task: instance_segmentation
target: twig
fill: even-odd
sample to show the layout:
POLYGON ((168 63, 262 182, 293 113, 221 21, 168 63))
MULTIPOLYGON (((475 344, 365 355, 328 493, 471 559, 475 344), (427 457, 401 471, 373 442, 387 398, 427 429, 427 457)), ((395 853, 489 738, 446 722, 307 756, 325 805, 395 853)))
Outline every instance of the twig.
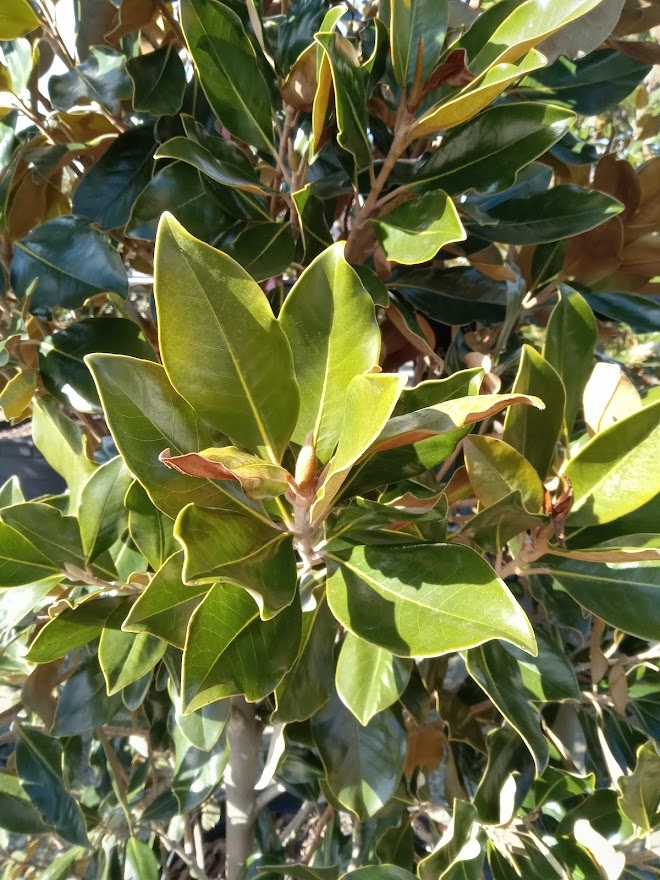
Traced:
POLYGON ((310 816, 317 811, 317 805, 314 801, 303 802, 303 804, 296 814, 282 831, 280 835, 280 844, 285 845, 289 839, 295 836, 310 816))
POLYGON ((326 827, 334 816, 334 808, 329 804, 323 813, 320 817, 308 850, 304 857, 301 860, 301 864, 308 865, 317 849, 321 845, 326 827))
POLYGON ((171 852, 178 856, 188 869, 193 880, 211 880, 203 869, 196 863, 195 859, 184 850, 176 841, 172 840, 162 828, 155 826, 154 830, 165 847, 171 852))

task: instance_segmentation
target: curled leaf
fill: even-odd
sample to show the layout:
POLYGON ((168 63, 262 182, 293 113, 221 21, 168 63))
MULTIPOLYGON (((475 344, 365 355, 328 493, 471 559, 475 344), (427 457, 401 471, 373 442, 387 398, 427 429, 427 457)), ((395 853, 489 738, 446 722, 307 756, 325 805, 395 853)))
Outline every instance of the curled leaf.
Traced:
POLYGON ((190 453, 176 456, 172 456, 169 449, 164 450, 159 457, 160 461, 168 467, 188 475, 208 479, 238 481, 246 496, 254 499, 271 498, 282 494, 288 490, 291 478, 288 472, 278 465, 272 464, 232 446, 218 448, 209 448, 197 453, 190 453))

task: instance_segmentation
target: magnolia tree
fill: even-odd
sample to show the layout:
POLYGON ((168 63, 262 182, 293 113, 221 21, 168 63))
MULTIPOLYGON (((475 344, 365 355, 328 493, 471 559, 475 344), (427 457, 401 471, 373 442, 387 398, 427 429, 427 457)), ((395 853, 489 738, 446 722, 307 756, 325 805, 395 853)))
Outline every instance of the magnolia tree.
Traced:
POLYGON ((339 4, 325 0, 81 0, 75 5, 65 0, 3 0, 0 12, 1 408, 12 425, 31 419, 34 442, 68 486, 65 493, 26 500, 15 477, 0 489, 0 856, 5 880, 293 877, 297 880, 461 880, 533 878, 650 880, 660 872, 655 831, 660 823, 660 670, 660 401, 657 356, 660 211, 653 28, 660 24, 657 2, 622 0, 393 0, 339 4))

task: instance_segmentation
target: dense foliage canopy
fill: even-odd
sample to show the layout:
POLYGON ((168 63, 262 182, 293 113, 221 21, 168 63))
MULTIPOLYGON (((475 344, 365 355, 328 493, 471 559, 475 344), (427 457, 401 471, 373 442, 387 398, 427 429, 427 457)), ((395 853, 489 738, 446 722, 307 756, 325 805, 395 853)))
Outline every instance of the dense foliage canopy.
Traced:
POLYGON ((646 880, 658 876, 660 811, 660 393, 660 216, 659 95, 654 86, 658 0, 386 0, 340 4, 321 0, 0 0, 0 408, 12 426, 31 419, 33 442, 66 483, 65 493, 26 500, 16 478, 0 488, 0 863, 4 879, 211 877, 313 880, 516 880, 646 880))

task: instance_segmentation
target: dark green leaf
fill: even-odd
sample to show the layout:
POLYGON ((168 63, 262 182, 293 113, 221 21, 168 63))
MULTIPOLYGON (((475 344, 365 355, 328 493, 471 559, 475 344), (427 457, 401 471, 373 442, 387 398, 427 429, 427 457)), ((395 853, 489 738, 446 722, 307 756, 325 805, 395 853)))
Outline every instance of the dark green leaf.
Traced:
POLYGON ((261 621, 256 603, 242 588, 228 584, 214 586, 193 614, 189 625, 183 664, 183 692, 186 712, 193 711, 224 697, 243 694, 251 701, 262 699, 276 688, 286 672, 291 668, 299 652, 301 633, 301 611, 299 602, 295 601, 271 620, 261 621))
POLYGON ((513 103, 491 108, 464 125, 449 132, 438 149, 418 168, 407 187, 421 193, 441 189, 451 195, 458 195, 469 189, 489 193, 505 190, 514 184, 518 171, 543 153, 561 137, 572 118, 572 113, 556 107, 531 103, 513 103))
POLYGON ((95 165, 85 174, 74 192, 72 208, 75 214, 85 218, 102 229, 111 229, 123 227, 129 219, 133 205, 143 189, 150 181, 153 167, 154 135, 152 126, 142 126, 128 130, 117 137, 95 165))
POLYGON ((294 259, 295 247, 290 225, 286 223, 263 223, 251 227, 240 233, 232 245, 231 255, 255 280, 260 282, 283 274, 294 259))
POLYGON ((53 734, 58 737, 73 736, 89 733, 95 728, 109 723, 123 708, 122 696, 118 693, 109 697, 107 693, 106 683, 96 657, 90 657, 67 681, 61 693, 52 730, 53 734))
POLYGON ((506 719, 517 731, 524 741, 534 759, 538 775, 542 773, 549 761, 549 749, 547 741, 540 727, 540 712, 527 699, 518 662, 506 648, 497 641, 492 641, 484 645, 471 649, 467 654, 466 662, 469 673, 486 693, 506 719))
POLYGON ((490 506, 481 510, 468 521, 460 532, 460 536, 469 538, 477 547, 488 552, 497 553, 515 536, 530 529, 543 527, 549 524, 549 516, 538 513, 531 513, 526 509, 520 490, 515 490, 490 506))
POLYGON ((138 481, 134 481, 126 493, 125 504, 129 511, 128 518, 129 533, 136 546, 147 560, 152 568, 157 571, 171 555, 180 549, 174 537, 172 520, 154 506, 147 493, 138 481))
POLYGON ((209 798, 220 782, 229 757, 229 748, 223 735, 209 750, 200 750, 191 745, 180 730, 174 733, 176 761, 172 789, 179 805, 179 812, 184 815, 189 813, 209 798))
POLYGON ((465 462, 471 485, 481 505, 489 507, 516 490, 520 490, 524 507, 532 513, 542 512, 544 497, 544 487, 531 464, 519 453, 505 442, 492 437, 474 435, 464 439, 464 448, 465 462))
POLYGON ((119 254, 104 235, 92 228, 86 220, 70 216, 62 216, 46 221, 15 243, 11 269, 12 286, 20 298, 25 297, 34 279, 39 279, 30 299, 32 311, 47 313, 54 307, 79 308, 89 298, 105 292, 113 292, 125 298, 128 292, 126 272, 119 254))
POLYGON ((627 291, 621 293, 607 292, 585 295, 586 300, 596 314, 612 321, 627 324, 636 333, 656 333, 660 324, 660 304, 654 298, 646 296, 636 296, 627 291))
POLYGON ((260 149, 273 150, 270 92, 263 75, 257 64, 255 51, 246 34, 240 19, 227 5, 216 0, 182 0, 181 6, 183 27, 189 49, 198 71, 202 87, 216 115, 234 136, 260 149))
POLYGON ((336 631, 336 622, 328 607, 325 597, 317 599, 316 608, 302 615, 302 640, 299 654, 294 664, 281 681, 275 692, 277 707, 271 718, 274 723, 283 723, 301 721, 313 716, 327 701, 331 692, 334 676, 334 653, 333 648, 336 631))
POLYGON ((120 102, 131 97, 131 81, 126 71, 124 55, 120 52, 105 46, 93 46, 87 59, 73 69, 63 74, 51 76, 48 82, 48 89, 51 102, 57 110, 68 111, 76 104, 87 101, 96 101, 112 113, 118 113, 120 102))
POLYGON ((394 275, 390 285, 400 291, 414 307, 428 316, 444 324, 459 325, 476 320, 486 324, 497 323, 503 321, 508 292, 514 288, 511 282, 493 280, 471 267, 453 267, 448 269, 415 269, 399 272, 394 275))
POLYGON ((204 187, 197 170, 183 162, 174 162, 157 172, 135 201, 127 227, 128 238, 155 240, 160 217, 165 211, 169 212, 197 237, 209 241, 220 231, 229 226, 231 222, 219 200, 204 187))
POLYGON ((138 325, 128 319, 99 316, 82 320, 54 333, 50 339, 41 345, 39 355, 39 365, 42 378, 47 389, 68 405, 74 402, 80 407, 80 402, 71 391, 93 406, 100 406, 100 400, 91 374, 83 358, 88 354, 104 352, 128 355, 146 360, 155 360, 154 350, 142 337, 138 325))
POLYGON ((578 113, 589 116, 600 114, 619 105, 649 73, 651 67, 615 50, 607 49, 593 52, 575 61, 562 56, 551 66, 529 76, 522 82, 521 93, 525 99, 549 101, 565 104, 578 113))
POLYGON ((158 880, 160 873, 159 863, 152 848, 146 843, 134 836, 130 836, 126 843, 124 880, 158 880))
POLYGON ((395 713, 388 709, 375 716, 366 726, 362 726, 335 694, 326 707, 312 719, 313 736, 325 768, 327 783, 332 793, 342 806, 354 813, 363 820, 377 813, 393 796, 401 777, 406 750, 406 734, 404 726, 395 713))
POLYGON ((381 16, 389 27, 393 70, 398 84, 406 88, 409 96, 417 75, 421 74, 421 83, 426 82, 438 64, 442 55, 447 30, 449 5, 448 0, 413 0, 402 3, 395 0, 389 0, 379 10, 381 16))
POLYGON ((169 43, 145 55, 129 59, 126 65, 126 69, 133 83, 133 106, 136 111, 149 113, 155 116, 178 114, 183 102, 186 84, 185 70, 177 52, 175 43, 169 43))
POLYGON ((211 179, 224 186, 238 188, 250 193, 261 193, 269 191, 261 182, 246 157, 233 142, 200 133, 196 133, 195 140, 184 137, 176 137, 161 145, 156 152, 155 159, 166 158, 178 160, 192 166, 211 179), (196 139, 202 137, 201 142, 196 139))
POLYGON ((566 392, 565 411, 565 427, 569 438, 582 401, 584 389, 593 369, 595 347, 598 333, 596 322, 587 302, 577 293, 572 293, 567 296, 562 296, 553 310, 548 324, 543 351, 544 358, 555 370, 562 380, 566 392))
POLYGON ((175 725, 188 742, 198 750, 208 752, 216 746, 225 728, 229 714, 230 700, 222 700, 215 702, 187 715, 181 714, 181 703, 178 697, 173 700, 175 708, 175 725))
POLYGON ((531 698, 540 701, 580 700, 580 690, 574 670, 563 649, 556 641, 542 631, 537 629, 535 633, 539 654, 534 658, 511 645, 506 649, 517 659, 520 673, 525 688, 531 698))
POLYGON ((45 663, 64 656, 69 652, 84 646, 99 637, 115 612, 120 608, 124 617, 128 610, 127 600, 117 597, 106 596, 83 602, 74 608, 66 608, 40 630, 32 644, 28 656, 31 662, 45 663))
POLYGON ((180 649, 184 648, 187 628, 191 615, 200 603, 202 595, 208 591, 208 586, 192 587, 184 584, 182 576, 183 554, 179 553, 167 560, 157 572, 148 586, 131 609, 123 625, 127 632, 147 632, 174 645, 180 649))
POLYGON ((488 216, 496 224, 479 226, 479 235, 489 241, 512 244, 536 244, 568 238, 596 227, 623 211, 623 205, 611 196, 598 191, 585 189, 574 185, 562 184, 547 191, 523 198, 513 198, 488 209, 488 216))
POLYGON ((54 827, 62 838, 78 846, 89 847, 85 824, 80 806, 68 792, 62 777, 62 747, 57 740, 31 728, 18 727, 19 737, 16 748, 16 763, 19 777, 22 785, 29 798, 41 814, 46 822, 54 827))
MULTIPOLYGON (((459 862, 463 869, 463 880, 473 880, 473 873, 470 869, 470 862, 474 860, 474 854, 475 848, 478 861, 481 846, 474 847, 474 843, 481 843, 480 837, 484 834, 480 830, 475 809, 472 805, 456 798, 453 807, 453 814, 451 825, 452 835, 448 834, 442 838, 432 853, 421 860, 417 870, 420 880, 436 880, 441 877, 446 878, 452 866, 457 862, 468 845, 474 841, 473 845, 465 855, 473 857, 459 862)), ((481 876, 480 865, 477 877, 481 876)))
POLYGON ((125 617, 125 609, 118 609, 112 616, 108 626, 104 627, 99 644, 98 661, 106 681, 108 695, 112 696, 142 678, 153 669, 162 657, 168 644, 146 633, 123 632, 120 627, 125 617))
POLYGON ((41 834, 49 829, 22 787, 18 778, 5 771, 0 771, 0 827, 14 834, 27 835, 41 834))

